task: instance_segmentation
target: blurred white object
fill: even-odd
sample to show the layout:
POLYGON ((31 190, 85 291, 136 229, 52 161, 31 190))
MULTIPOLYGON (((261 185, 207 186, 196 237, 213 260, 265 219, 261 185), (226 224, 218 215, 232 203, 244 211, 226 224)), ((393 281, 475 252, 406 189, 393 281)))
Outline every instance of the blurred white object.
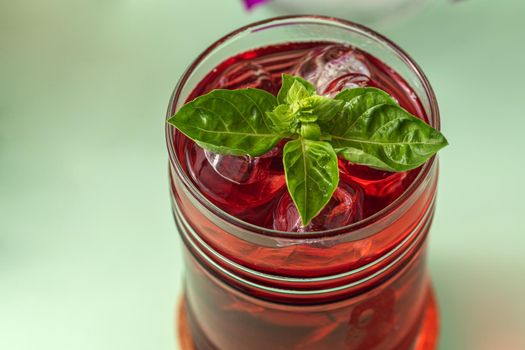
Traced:
POLYGON ((314 14, 331 16, 343 18, 366 24, 378 24, 402 19, 414 14, 423 7, 422 5, 431 0, 271 0, 268 6, 276 12, 283 14, 314 14))

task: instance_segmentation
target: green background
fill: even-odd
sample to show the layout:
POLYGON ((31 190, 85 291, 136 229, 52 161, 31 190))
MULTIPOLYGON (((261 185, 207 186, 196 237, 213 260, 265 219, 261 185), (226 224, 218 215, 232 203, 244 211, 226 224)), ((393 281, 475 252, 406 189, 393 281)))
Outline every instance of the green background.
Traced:
MULTIPOLYGON (((181 277, 180 245, 171 216, 168 197, 167 160, 163 133, 165 108, 174 85, 189 62, 212 41, 243 24, 277 14, 269 7, 246 13, 237 0, 28 0, 0 1, 0 350, 58 349, 157 349, 175 349, 173 318, 181 277)), ((452 145, 441 153, 441 178, 438 208, 430 241, 430 267, 441 305, 442 331, 440 350, 525 349, 525 247, 524 186, 525 116, 523 112, 525 71, 525 1, 473 0, 455 3, 437 0, 417 15, 397 23, 375 27, 406 49, 419 62, 436 90, 442 113, 443 129, 452 145)))

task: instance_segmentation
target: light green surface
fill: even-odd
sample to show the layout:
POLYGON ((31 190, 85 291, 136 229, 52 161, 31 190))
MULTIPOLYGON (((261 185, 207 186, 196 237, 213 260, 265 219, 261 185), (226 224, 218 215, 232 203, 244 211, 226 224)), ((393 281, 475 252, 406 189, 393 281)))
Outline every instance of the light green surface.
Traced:
MULTIPOLYGON (((22 0, 0 2, 0 349, 15 350, 53 349, 57 350, 174 349, 173 312, 180 286, 181 269, 178 242, 169 207, 163 127, 163 115, 171 91, 186 65, 213 40, 243 24, 274 15, 266 8, 246 15, 236 0, 103 1, 99 0, 22 0)), ((440 101, 444 131, 452 145, 441 154, 441 184, 438 208, 430 244, 430 266, 440 300, 443 326, 440 350, 506 350, 525 349, 525 248, 524 185, 525 117, 523 111, 525 72, 525 1, 473 0, 455 4, 439 0, 416 17, 380 30, 410 52, 428 74, 440 101)))

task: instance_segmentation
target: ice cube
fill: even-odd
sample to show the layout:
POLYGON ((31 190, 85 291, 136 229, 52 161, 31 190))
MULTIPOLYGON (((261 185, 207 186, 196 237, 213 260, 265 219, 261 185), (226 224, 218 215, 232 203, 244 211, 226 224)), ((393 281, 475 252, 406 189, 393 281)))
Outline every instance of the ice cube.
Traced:
POLYGON ((235 63, 231 66, 222 74, 220 79, 216 88, 229 89, 255 88, 262 89, 272 93, 277 93, 277 88, 272 79, 272 75, 261 65, 251 62, 240 61, 235 63))
POLYGON ((354 164, 350 162, 339 159, 339 166, 344 176, 349 178, 361 186, 367 196, 384 197, 398 196, 403 192, 407 185, 407 180, 408 172, 390 172, 374 169, 366 166, 354 164))
POLYGON ((334 44, 315 49, 304 58, 292 72, 292 74, 299 75, 312 83, 317 89, 318 93, 324 94, 326 90, 327 93, 335 91, 333 87, 330 88, 333 82, 346 76, 350 78, 353 74, 357 80, 362 80, 370 76, 370 71, 362 54, 355 51, 352 47, 339 44, 334 44))
POLYGON ((278 146, 273 150, 261 157, 240 157, 225 155, 219 155, 205 150, 192 142, 186 149, 186 162, 188 171, 193 181, 204 195, 229 213, 244 220, 253 221, 255 216, 252 208, 264 205, 274 198, 285 185, 284 175, 281 158, 282 146, 278 146))
POLYGON ((362 74, 356 73, 348 73, 337 78, 327 84, 323 91, 321 91, 321 94, 330 97, 334 97, 341 91, 345 89, 349 89, 353 88, 369 86, 371 85, 370 77, 362 74))
POLYGON ((365 166, 355 164, 340 159, 339 162, 340 173, 342 178, 349 179, 359 185, 363 190, 365 194, 364 210, 365 218, 378 212, 396 200, 399 196, 403 194, 416 177, 420 170, 416 169, 406 172, 389 172, 375 169, 365 166))
POLYGON ((348 225, 363 219, 363 210, 362 206, 363 198, 363 192, 359 187, 349 182, 341 181, 332 198, 320 214, 316 216, 308 226, 303 226, 298 212, 290 196, 287 192, 280 199, 275 209, 274 214, 273 228, 280 231, 297 232, 307 232, 324 230, 336 228, 348 225))
POLYGON ((248 156, 234 156, 217 154, 207 150, 205 150, 205 155, 210 164, 217 174, 227 180, 237 184, 249 184, 260 180, 265 176, 269 163, 265 158, 260 158, 248 156))

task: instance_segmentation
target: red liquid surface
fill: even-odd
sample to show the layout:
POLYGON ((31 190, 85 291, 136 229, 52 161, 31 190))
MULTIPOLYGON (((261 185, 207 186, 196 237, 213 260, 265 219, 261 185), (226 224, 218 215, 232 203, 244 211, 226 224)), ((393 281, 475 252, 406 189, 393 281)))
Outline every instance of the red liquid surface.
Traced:
MULTIPOLYGON (((198 248, 203 249, 202 244, 183 234, 187 248, 185 256, 187 267, 185 301, 186 329, 190 330, 193 346, 197 350, 430 350, 434 349, 437 329, 436 311, 426 271, 424 242, 432 217, 432 198, 435 191, 436 175, 427 187, 402 216, 397 218, 371 238, 353 241, 319 241, 318 245, 299 240, 297 244, 258 244, 233 234, 208 218, 188 198, 176 180, 172 184, 175 201, 185 219, 200 238, 221 255, 242 266, 272 275, 303 278, 331 276, 364 267, 359 273, 331 281, 322 281, 307 288, 331 288, 372 277, 354 288, 331 294, 302 298, 261 291, 239 283, 219 269, 217 265, 238 275, 244 274, 210 254, 213 264, 199 256, 198 248), (382 268, 387 271, 377 276, 371 276, 382 268), (379 261, 376 266, 366 267, 369 262, 379 261), (386 252, 394 252, 384 259, 386 252)), ((286 190, 282 162, 282 144, 264 156, 256 158, 224 156, 205 151, 179 133, 174 145, 184 170, 203 194, 221 209, 247 222, 282 231, 310 232, 345 226, 370 216, 386 207, 403 193, 419 173, 420 169, 402 173, 388 173, 340 160, 341 182, 330 203, 307 227, 301 226, 298 215, 286 190)), ((345 88, 372 86, 385 90, 397 99, 401 107, 426 120, 422 106, 406 82, 382 62, 363 52, 347 46, 320 42, 316 43, 298 43, 262 48, 233 57, 218 66, 201 81, 190 96, 190 100, 215 88, 236 89, 250 87, 261 88, 276 94, 280 87, 282 73, 300 75, 314 84, 320 94, 332 95, 345 88)), ((247 276, 255 282, 283 289, 303 288, 286 281, 269 281, 262 277, 247 276)), ((184 231, 184 224, 178 219, 179 230, 184 231)))
MULTIPOLYGON (((341 159, 339 163, 341 174, 341 183, 332 200, 321 214, 307 227, 301 226, 298 214, 286 190, 282 160, 282 149, 284 142, 264 156, 256 158, 217 155, 204 150, 188 139, 181 136, 183 143, 178 148, 184 162, 185 170, 202 193, 217 206, 240 219, 256 225, 281 231, 296 231, 303 232, 324 230, 348 225, 370 216, 384 208, 404 192, 416 176, 419 169, 401 173, 391 173, 353 164, 341 159)), ((396 98, 401 106, 415 115, 425 118, 422 106, 409 86, 392 70, 374 57, 351 47, 332 43, 297 43, 258 49, 230 58, 216 68, 198 85, 190 96, 190 100, 213 89, 236 89, 250 87, 264 89, 276 95, 280 87, 282 73, 300 75, 315 85, 319 94, 332 96, 346 88, 369 86, 381 88, 396 98)))

